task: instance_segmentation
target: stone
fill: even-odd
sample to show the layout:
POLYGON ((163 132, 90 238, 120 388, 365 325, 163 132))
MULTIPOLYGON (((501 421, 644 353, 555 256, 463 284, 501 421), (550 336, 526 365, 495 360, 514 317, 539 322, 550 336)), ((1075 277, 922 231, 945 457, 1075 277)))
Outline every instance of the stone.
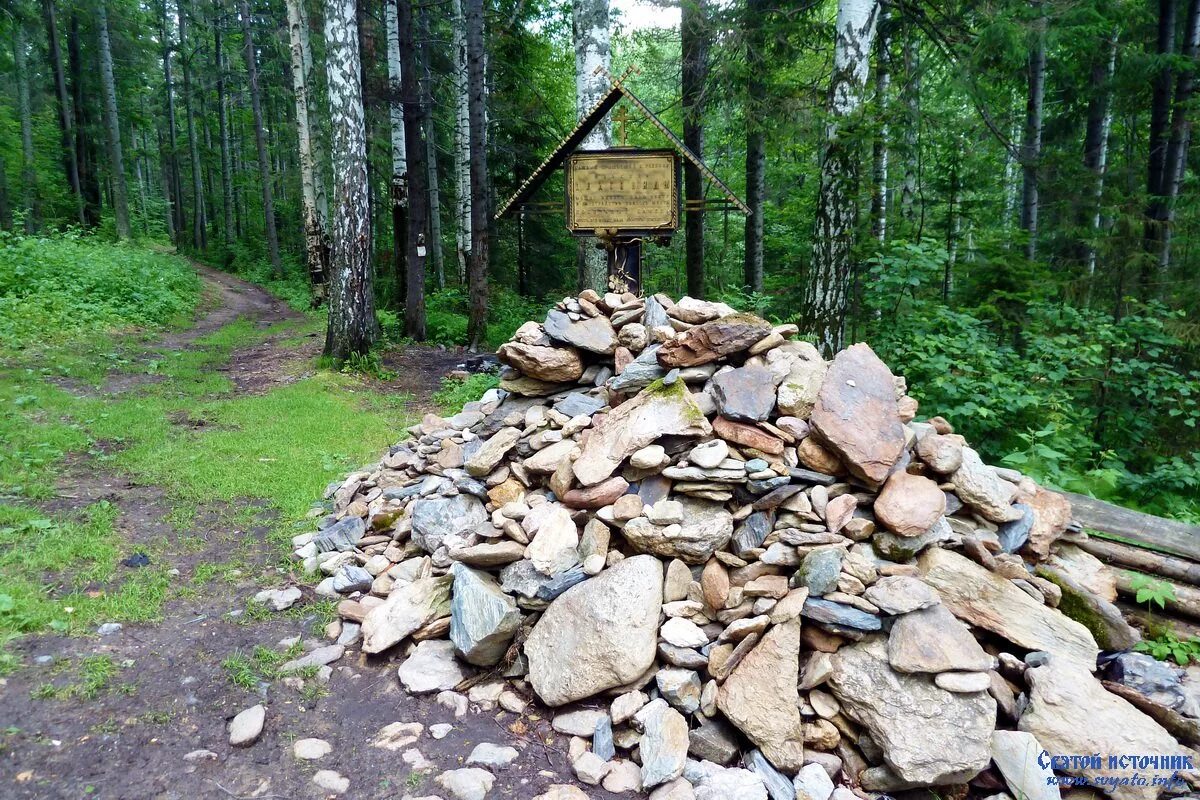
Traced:
POLYGON ((480 743, 473 748, 466 761, 467 765, 477 764, 494 769, 506 766, 516 759, 519 754, 517 750, 510 746, 502 746, 490 743, 480 743))
POLYGON ((543 325, 547 335, 556 340, 584 350, 603 355, 611 355, 617 347, 616 333, 609 319, 602 315, 574 321, 565 313, 557 310, 550 310, 543 325))
POLYGON ((454 656, 453 645, 450 641, 432 639, 419 642, 413 652, 398 668, 398 676, 401 682, 410 693, 418 694, 452 689, 464 680, 468 675, 454 656))
POLYGON ((949 478, 962 502, 988 520, 998 523, 1019 520, 1024 513, 1011 505, 1016 486, 999 477, 994 468, 984 464, 976 451, 965 446, 962 450, 962 464, 949 478))
POLYGON ((666 342, 659 348, 657 357, 660 364, 666 368, 694 366, 711 362, 727 355, 745 350, 771 332, 771 326, 767 321, 749 314, 733 314, 728 316, 706 322, 689 329, 676 337, 666 342))
POLYGON ((1035 520, 1035 513, 1031 507, 1022 503, 1015 503, 1012 508, 1019 510, 1022 516, 1016 520, 999 524, 996 534, 1001 551, 1005 553, 1015 553, 1027 542, 1035 520))
POLYGON ((878 531, 871 539, 872 546, 879 555, 886 559, 901 563, 908 562, 930 546, 954 539, 956 535, 945 517, 941 517, 930 530, 916 537, 899 536, 888 531, 878 531))
POLYGON ((933 433, 929 433, 918 440, 916 450, 918 457, 933 470, 938 473, 945 475, 953 474, 962 465, 962 444, 958 437, 933 433))
POLYGON ((898 673, 889 666, 885 642, 876 637, 843 648, 833 655, 829 683, 845 714, 866 728, 888 767, 902 780, 913 784, 938 785, 966 782, 987 767, 990 757, 990 736, 995 723, 996 702, 986 693, 953 694, 935 686, 925 678, 898 673))
POLYGON ((621 695, 614 699, 610 707, 610 713, 612 724, 619 725, 627 721, 635 715, 650 700, 644 692, 634 690, 621 695))
POLYGON ((415 500, 410 507, 412 523, 412 541, 429 553, 436 551, 446 537, 453 536, 465 537, 489 521, 488 515, 482 503, 476 498, 467 494, 461 494, 451 497, 424 498, 415 500))
POLYGON ((693 785, 695 800, 729 800, 733 798, 740 800, 768 800, 767 789, 759 777, 748 770, 735 768, 708 771, 702 779, 693 785))
POLYGON ((629 487, 628 481, 619 476, 613 476, 594 485, 570 490, 563 494, 561 499, 563 504, 569 508, 584 509, 597 509, 611 504, 626 493, 629 487))
POLYGON ((1039 755, 1044 749, 1033 735, 1022 731, 995 730, 991 737, 991 756, 1014 797, 1024 800, 1060 800, 1060 792, 1046 758, 1039 764, 1039 755))
POLYGON ((756 426, 738 422, 719 416, 712 421, 712 432, 724 440, 744 447, 748 447, 772 455, 782 455, 784 448, 784 442, 779 438, 756 426))
POLYGON ((495 778, 489 771, 476 767, 468 767, 449 771, 443 773, 436 778, 436 783, 448 792, 456 800, 483 800, 494 785, 495 778))
POLYGON ((805 601, 801 613, 804 618, 829 625, 850 628, 860 631, 870 631, 879 630, 882 626, 880 619, 876 616, 849 605, 826 600, 816 597, 808 597, 805 601))
POLYGON ((796 576, 798 583, 807 588, 811 596, 820 596, 836 590, 844 551, 834 548, 825 548, 811 551, 804 557, 796 576))
POLYGON ((344 655, 345 647, 339 644, 333 644, 322 647, 318 647, 299 657, 284 663, 279 668, 279 674, 288 674, 298 672, 314 667, 323 667, 336 661, 344 655))
POLYGON ((989 674, 985 672, 943 672, 935 675, 934 682, 936 686, 950 692, 959 693, 968 693, 988 691, 991 684, 991 679, 989 674))
POLYGON ((803 421, 808 420, 815 405, 829 365, 821 358, 815 347, 808 343, 798 342, 791 346, 791 351, 779 359, 787 363, 789 370, 779 385, 777 397, 779 414, 803 421))
POLYGON ((1099 559, 1076 545, 1059 541, 1054 546, 1047 563, 1077 583, 1090 593, 1111 603, 1117 599, 1116 577, 1112 570, 1099 559))
POLYGON ((688 648, 699 648, 708 644, 709 638, 696 624, 687 619, 675 617, 667 620, 660 630, 660 637, 675 647, 688 648))
POLYGON ((229 744, 234 747, 247 747, 255 743, 263 731, 265 720, 265 708, 261 703, 239 712, 229 724, 229 744))
POLYGON ((122 623, 111 622, 98 625, 96 632, 98 636, 106 636, 113 635, 120 632, 123 628, 122 623))
POLYGON ((497 351, 497 355, 502 362, 518 369, 525 375, 540 380, 551 382, 573 382, 579 379, 583 371, 583 364, 577 351, 572 348, 555 347, 525 344, 517 342, 506 342, 497 351))
POLYGON ((465 463, 465 468, 470 475, 481 477, 488 475, 499 465, 509 451, 514 447, 521 437, 521 430, 512 426, 501 429, 485 440, 482 445, 465 463))
POLYGON ((453 725, 446 723, 438 723, 429 726, 431 736, 436 740, 440 740, 446 737, 453 731, 454 727, 453 725))
POLYGON ((666 571, 666 576, 664 586, 664 604, 683 600, 687 597, 692 581, 691 572, 687 564, 678 559, 674 559, 669 562, 666 571))
POLYGON ((699 674, 693 670, 673 668, 659 670, 655 676, 660 695, 673 707, 687 715, 693 714, 699 709, 702 687, 699 674))
POLYGON ((1033 512, 1033 521, 1025 551, 1036 560, 1044 560, 1048 557, 1051 547, 1065 531, 1071 520, 1072 508, 1070 502, 1061 494, 1039 487, 1036 493, 1025 501, 1033 512))
POLYGON ((593 428, 572 468, 577 479, 585 486, 597 484, 610 476, 627 457, 663 436, 702 436, 711 433, 712 428, 682 381, 677 381, 668 387, 658 382, 607 414, 593 428))
POLYGON ((318 760, 329 754, 332 750, 331 746, 327 741, 316 738, 304 738, 296 741, 293 745, 293 756, 302 760, 318 760))
POLYGON ((679 778, 683 771, 688 749, 688 725, 684 717, 660 698, 652 702, 639 711, 636 717, 643 730, 639 745, 642 765, 641 772, 641 785, 647 789, 679 778))
POLYGON ((561 734, 588 738, 592 736, 598 722, 607 716, 603 710, 587 708, 583 708, 555 715, 552 721, 552 728, 561 734))
POLYGON ((806 765, 797 774, 793 780, 794 800, 830 800, 834 790, 834 784, 823 766, 815 763, 806 765))
POLYGON ((815 438, 810 436, 800 442, 797 448, 797 457, 800 463, 819 473, 830 475, 844 474, 845 468, 841 461, 833 451, 822 446, 815 438))
POLYGON ((754 511, 737 527, 733 535, 733 550, 740 556, 751 550, 761 547, 767 536, 771 531, 773 520, 771 513, 766 511, 754 511))
POLYGON ((451 615, 451 588, 454 577, 447 575, 434 578, 422 578, 397 588, 380 604, 370 609, 362 621, 363 651, 370 654, 379 653, 396 644, 422 627, 437 619, 451 615))
POLYGON ((592 416, 607 404, 604 399, 594 394, 582 392, 573 392, 555 402, 553 409, 565 416, 573 418, 579 416, 592 416))
POLYGON ((645 504, 637 494, 622 494, 613 504, 613 510, 614 518, 619 521, 627 521, 641 515, 645 504))
POLYGON ((674 526, 663 527, 655 525, 643 516, 629 521, 622 532, 623 538, 638 552, 649 553, 668 558, 677 558, 689 564, 701 564, 707 562, 713 553, 728 544, 733 532, 733 517, 722 503, 687 497, 679 500, 683 513, 683 522, 673 531, 674 526))
POLYGON ((1089 630, 1060 612, 1035 600, 1011 582, 958 554, 939 548, 931 548, 922 555, 919 564, 923 579, 939 593, 945 606, 957 617, 972 625, 983 628, 1026 649, 1045 651, 1082 664, 1090 671, 1095 666, 1098 648, 1089 630))
POLYGON ((510 540, 505 540, 498 542, 486 542, 466 547, 451 550, 450 555, 452 559, 472 567, 490 568, 503 566, 522 559, 525 553, 526 545, 510 540))
MULTIPOLYGON (((1123 782, 1139 771, 1131 763, 1127 769, 1108 765, 1107 755, 1134 754, 1195 757, 1195 753, 1181 745, 1156 722, 1125 700, 1109 692, 1091 675, 1087 666, 1073 660, 1052 655, 1045 664, 1027 669, 1025 678, 1029 686, 1028 701, 1017 725, 1018 730, 1031 734, 1043 749, 1054 755, 1101 754, 1101 764, 1080 769, 1081 765, 1055 765, 1056 771, 1083 776, 1115 800, 1153 800, 1164 787, 1151 783, 1141 786, 1123 782), (1113 782, 1099 787, 1100 780, 1113 782)), ((1155 773, 1155 778, 1169 778, 1170 771, 1155 773)))
POLYGON ((906 446, 905 429, 900 420, 896 401, 895 380, 887 366, 878 358, 868 345, 859 343, 839 352, 828 368, 809 421, 814 433, 840 460, 851 473, 874 490, 881 485, 899 460, 906 446))
POLYGON ((797 619, 771 628, 749 654, 745 656, 721 686, 718 696, 718 707, 729 720, 762 750, 767 759, 777 768, 784 771, 796 771, 803 765, 803 736, 802 723, 798 709, 798 689, 800 639, 801 625, 797 619))
POLYGON ((552 474, 561 466, 563 462, 569 459, 577 447, 577 443, 569 438, 550 444, 532 455, 523 462, 525 469, 532 473, 542 475, 552 474))
POLYGON ((908 673, 936 673, 954 670, 972 672, 986 672, 994 667, 993 658, 982 649, 967 626, 954 617, 945 606, 939 604, 898 617, 892 627, 887 646, 889 663, 897 671, 908 673))
POLYGON ((608 792, 616 794, 631 792, 638 792, 642 791, 641 771, 638 765, 632 761, 622 760, 615 760, 610 765, 609 770, 602 783, 603 788, 608 792))
POLYGON ((851 519, 857 506, 857 500, 853 494, 844 494, 828 501, 825 512, 826 526, 830 532, 837 533, 841 531, 851 519))
POLYGON ((619 348, 617 352, 618 358, 614 360, 617 370, 617 375, 608 379, 606 386, 610 392, 633 392, 643 389, 666 375, 666 370, 658 364, 657 355, 658 347, 652 347, 644 350, 639 356, 628 363, 622 369, 619 357, 622 353, 619 348))
POLYGON ((740 748, 736 730, 720 716, 702 720, 700 725, 689 732, 689 753, 700 760, 712 762, 721 765, 728 765, 737 758, 740 748))
POLYGON ((792 780, 776 769, 770 764, 759 750, 755 749, 746 754, 744 761, 747 768, 761 780, 766 788, 770 800, 796 800, 796 791, 792 780))
POLYGON ((1085 626, 1093 636, 1098 646, 1103 650, 1116 651, 1131 649, 1141 641, 1141 634, 1126 621, 1125 616, 1117 606, 1102 597, 1096 595, 1050 564, 1040 564, 1037 568, 1035 581, 1042 579, 1049 581, 1059 594, 1058 600, 1054 605, 1067 616, 1085 626))
POLYGON ((577 778, 582 782, 589 785, 598 785, 608 772, 610 767, 607 761, 590 751, 584 751, 572 761, 572 768, 577 778))
POLYGON ((729 447, 723 439, 714 439, 694 447, 688 454, 686 459, 693 465, 706 469, 713 469, 717 467, 729 456, 729 447))
POLYGON ((420 737, 424 729, 422 723, 410 722, 393 722, 380 729, 370 744, 374 747, 391 751, 399 751, 416 742, 420 737))
POLYGON ((901 471, 888 478, 874 503, 875 518, 889 530, 898 535, 907 537, 918 536, 930 530, 946 511, 946 499, 938 484, 928 478, 901 471))
POLYGON ((183 757, 186 762, 193 763, 204 761, 215 761, 219 760, 219 755, 211 750, 205 749, 198 749, 189 752, 183 757))
POLYGON ((546 576, 552 576, 565 571, 578 563, 579 532, 569 511, 562 506, 554 505, 541 518, 537 531, 525 552, 525 557, 532 562, 534 569, 546 576))
POLYGON ((686 779, 682 777, 671 782, 661 785, 649 795, 649 800, 695 800, 695 794, 692 786, 686 779))
POLYGON ((350 780, 334 770, 319 770, 313 774, 311 782, 325 791, 335 794, 342 794, 349 790, 350 780))
POLYGON ((592 752, 605 761, 613 759, 616 754, 611 719, 605 714, 596 723, 592 735, 592 752))
POLYGON ((896 615, 904 614, 933 606, 941 602, 939 596, 929 585, 918 579, 902 575, 881 577, 864 591, 864 598, 879 608, 883 613, 896 615))
MULTIPOLYGON (((573 785, 563 784, 557 784, 549 786, 545 793, 536 796, 532 800, 589 800, 587 795, 584 791, 573 785)), ((424 800, 432 800, 428 798, 424 800)))
POLYGON ((499 584, 492 576, 469 568, 460 563, 454 563, 451 569, 453 577, 453 591, 451 603, 450 639, 458 656, 475 666, 490 666, 498 663, 505 653, 523 618, 513 598, 503 592, 499 584))
POLYGON ((638 450, 630 456, 630 463, 633 468, 647 470, 658 469, 665 465, 668 461, 666 453, 663 447, 659 445, 649 445, 638 450))
POLYGON ((630 683, 650 667, 655 657, 660 609, 662 604, 663 568, 658 559, 651 556, 632 556, 621 561, 597 575, 569 589, 550 604, 529 635, 523 650, 528 659, 529 679, 538 696, 548 705, 557 706, 585 698, 604 690, 630 683))
POLYGON ((771 371, 762 366, 749 365, 719 373, 712 379, 712 391, 719 413, 726 418, 746 422, 764 421, 770 416, 776 401, 775 383, 771 371))
POLYGON ((274 611, 282 611, 291 607, 301 599, 302 593, 299 587, 292 586, 284 589, 264 590, 257 593, 253 598, 255 602, 267 605, 274 611))
POLYGON ((366 524, 362 518, 355 516, 347 516, 330 527, 320 532, 313 540, 319 552, 346 552, 352 550, 364 536, 366 531, 366 524))

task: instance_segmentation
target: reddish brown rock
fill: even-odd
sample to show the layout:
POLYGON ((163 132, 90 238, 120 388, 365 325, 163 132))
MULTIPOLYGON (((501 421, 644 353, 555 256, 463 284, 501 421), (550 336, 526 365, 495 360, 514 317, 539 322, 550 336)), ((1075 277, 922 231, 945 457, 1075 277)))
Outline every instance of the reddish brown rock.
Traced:
POLYGON ((704 598, 709 607, 715 611, 723 609, 730 590, 730 580, 728 572, 724 566, 715 558, 709 560, 703 569, 700 582, 704 598))
POLYGON ((1061 494, 1039 487, 1036 493, 1026 500, 1027 505, 1031 506, 1035 513, 1033 525, 1024 551, 1034 556, 1039 560, 1045 560, 1049 554, 1050 547, 1062 534, 1071 520, 1072 510, 1070 502, 1061 494))
POLYGON ((694 366, 711 362, 723 356, 744 350, 772 332, 770 322, 749 314, 734 314, 701 324, 664 343, 657 353, 658 362, 666 368, 694 366))
POLYGON ((899 416, 894 378, 888 368, 867 345, 859 343, 840 352, 830 365, 809 422, 814 432, 827 447, 835 453, 850 472, 873 489, 881 485, 899 459, 906 445, 905 431, 899 416))
POLYGON ((618 476, 614 476, 591 486, 568 490, 561 499, 562 503, 568 507, 580 509, 597 509, 613 503, 627 491, 629 484, 625 479, 618 476))
POLYGON ((809 437, 802 440, 797 448, 797 455, 800 461, 806 468, 829 475, 834 475, 844 472, 844 467, 836 455, 816 442, 813 438, 809 437))
POLYGON ((781 440, 757 427, 751 425, 740 423, 719 416, 714 419, 712 426, 713 432, 728 442, 752 448, 771 455, 779 455, 783 453, 784 445, 781 440))
POLYGON ((572 382, 578 380, 583 371, 583 364, 577 351, 572 348, 533 345, 516 342, 509 342, 498 348, 497 355, 501 361, 518 369, 523 374, 541 381, 560 382, 572 382))
POLYGON ((874 511, 876 519, 888 529, 901 536, 918 536, 928 532, 945 512, 947 498, 935 482, 925 477, 904 472, 897 472, 890 477, 875 500, 874 511))

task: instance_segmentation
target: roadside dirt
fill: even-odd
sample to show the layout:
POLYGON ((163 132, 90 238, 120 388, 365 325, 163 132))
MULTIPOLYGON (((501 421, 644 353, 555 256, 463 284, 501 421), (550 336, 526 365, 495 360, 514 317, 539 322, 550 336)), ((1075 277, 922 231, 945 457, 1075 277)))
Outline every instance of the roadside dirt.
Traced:
MULTIPOLYGON (((82 457, 69 460, 56 498, 42 505, 47 512, 68 513, 104 498, 118 508, 117 528, 126 536, 125 556, 145 551, 178 571, 160 623, 126 626, 109 636, 29 636, 11 646, 26 665, 0 683, 0 796, 7 798, 99 798, 185 800, 196 798, 317 798, 331 796, 310 780, 317 769, 335 770, 351 780, 345 798, 453 797, 434 782, 441 771, 462 767, 475 743, 510 744, 522 752, 514 763, 498 770, 489 798, 531 798, 553 783, 572 783, 564 738, 551 733, 548 713, 534 706, 522 717, 496 710, 470 712, 460 719, 430 698, 409 698, 395 678, 396 657, 366 660, 353 648, 336 664, 323 694, 304 693, 277 680, 248 689, 234 685, 222 663, 236 654, 252 655, 256 647, 281 649, 280 640, 299 635, 317 645, 329 644, 310 589, 296 608, 261 619, 245 613, 247 602, 263 585, 278 589, 299 579, 281 569, 283 552, 267 540, 270 516, 260 513, 249 528, 235 527, 233 509, 217 505, 201 507, 182 531, 170 525, 172 506, 167 491, 106 472, 82 457), (40 686, 78 683, 81 661, 90 656, 106 656, 121 667, 94 698, 34 699, 40 686), (433 766, 416 772, 395 752, 369 746, 379 729, 392 722, 420 722, 426 730, 412 745, 433 766), (264 733, 254 746, 237 750, 228 744, 227 723, 239 711, 261 702, 268 708, 264 733), (328 740, 333 752, 318 761, 299 761, 291 754, 294 740, 311 737, 328 740), (212 580, 192 580, 210 564, 235 564, 212 580), (455 726, 447 737, 434 741, 427 728, 441 721, 455 726), (203 748, 214 755, 190 762, 184 756, 203 748), (180 543, 178 547, 154 548, 162 540, 180 543)), ((178 350, 242 317, 263 328, 298 316, 256 286, 200 266, 212 299, 193 328, 163 337, 155 346, 178 350)), ((297 378, 320 349, 319 337, 308 337, 297 350, 294 335, 279 334, 234 354, 222 369, 239 392, 263 392, 297 378)), ((441 376, 463 359, 458 353, 415 347, 399 355, 395 388, 414 395, 414 410, 425 410, 441 376)), ((101 392, 129 391, 141 385, 115 373, 101 392)), ((591 798, 617 797, 600 789, 584 787, 591 798)))

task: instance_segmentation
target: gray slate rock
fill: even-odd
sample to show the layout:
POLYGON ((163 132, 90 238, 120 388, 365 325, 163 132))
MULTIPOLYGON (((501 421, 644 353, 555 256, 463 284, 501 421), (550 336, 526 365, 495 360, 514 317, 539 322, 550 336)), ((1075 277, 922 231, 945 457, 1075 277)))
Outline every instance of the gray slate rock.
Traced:
POLYGON ((319 552, 344 552, 352 550, 365 535, 366 525, 363 519, 356 516, 348 516, 323 531, 313 540, 319 552))
POLYGON ((755 749, 746 754, 745 759, 746 767, 761 779, 766 787, 770 800, 796 800, 796 791, 791 780, 772 765, 759 750, 755 749))
POLYGON ((796 575, 799 584, 808 588, 811 596, 821 596, 836 590, 844 551, 836 548, 826 548, 812 551, 805 556, 796 575))
POLYGON ((553 406, 554 410, 569 417, 573 417, 581 415, 591 416, 606 405, 605 400, 592 394, 580 392, 572 392, 556 402, 553 406))
POLYGON ((1022 517, 1016 520, 1000 524, 997 533, 1002 550, 1007 553, 1014 553, 1022 547, 1028 539, 1036 519, 1034 509, 1024 503, 1013 504, 1013 508, 1022 511, 1022 517))
POLYGON ((451 570, 454 577, 452 591, 450 637, 457 655, 475 666, 492 666, 501 660, 523 619, 513 598, 502 591, 500 585, 489 575, 469 568, 456 561, 451 570))
POLYGON ((817 622, 849 628, 862 631, 873 631, 881 629, 881 620, 876 616, 865 612, 851 606, 822 599, 810 597, 805 601, 801 614, 805 618, 817 622))
POLYGON ((336 592, 346 594, 354 592, 365 592, 370 590, 374 577, 364 568, 355 564, 350 564, 342 567, 333 577, 333 588, 336 592))
POLYGON ((720 716, 702 719, 700 725, 689 732, 689 753, 699 760, 712 762, 723 766, 732 763, 737 756, 740 748, 736 729, 720 716))
POLYGON ((718 374, 712 379, 713 397, 721 414, 728 418, 745 422, 754 422, 766 420, 777 402, 774 376, 765 366, 749 365, 718 374))
POLYGON ((465 536, 490 520, 483 504, 475 497, 463 494, 452 497, 440 497, 419 499, 413 502, 411 507, 412 525, 412 540, 427 552, 433 553, 448 535, 465 536))

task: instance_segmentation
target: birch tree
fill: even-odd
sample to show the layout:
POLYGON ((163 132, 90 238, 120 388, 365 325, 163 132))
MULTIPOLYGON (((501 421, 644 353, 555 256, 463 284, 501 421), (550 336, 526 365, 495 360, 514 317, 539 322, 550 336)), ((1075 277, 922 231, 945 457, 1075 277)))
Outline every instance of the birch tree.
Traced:
POLYGON ((393 266, 396 290, 395 308, 400 309, 407 299, 407 235, 409 195, 407 169, 407 157, 402 96, 402 65, 401 67, 397 5, 408 0, 385 0, 385 18, 387 39, 390 136, 392 171, 390 186, 390 196, 393 230, 393 266))
POLYGON ((427 182, 429 242, 428 247, 428 259, 433 272, 436 286, 439 290, 445 288, 444 259, 442 247, 442 236, 436 132, 436 128, 433 111, 432 76, 430 61, 431 38, 428 3, 421 3, 417 10, 417 28, 420 41, 421 74, 419 83, 420 97, 424 120, 423 133, 426 145, 425 159, 427 182))
POLYGON ((825 146, 821 161, 812 261, 801 309, 802 324, 816 337, 818 345, 828 357, 841 348, 849 293, 851 249, 855 218, 858 156, 856 142, 847 129, 852 119, 863 107, 869 62, 879 11, 879 0, 839 0, 835 33, 833 68, 829 86, 825 146))
MULTIPOLYGON (((1159 202, 1160 243, 1157 255, 1158 289, 1154 294, 1162 297, 1171 262, 1171 244, 1175 207, 1186 164, 1186 156, 1191 137, 1191 102, 1195 86, 1195 74, 1193 69, 1183 69, 1179 74, 1172 105, 1169 137, 1164 164, 1164 176, 1162 184, 1164 198, 1159 202)), ((1195 64, 1200 51, 1200 0, 1190 0, 1184 27, 1181 54, 1189 64, 1195 64)))
MULTIPOLYGON (((575 56, 575 94, 577 118, 582 118, 608 92, 609 84, 604 74, 596 74, 597 68, 610 69, 609 0, 573 0, 573 36, 575 56)), ((596 247, 594 239, 587 237, 577 242, 578 286, 580 290, 589 288, 602 292, 607 289, 607 258, 604 252, 596 247)), ((580 150, 602 150, 611 146, 611 124, 607 118, 591 130, 580 145, 580 150)))
POLYGON ((353 354, 366 354, 374 343, 376 332, 375 309, 372 283, 365 126, 355 0, 325 0, 325 32, 330 111, 334 209, 331 232, 329 312, 324 354, 337 362, 343 362, 353 354))
POLYGON ((1027 105, 1022 150, 1023 185, 1020 227, 1026 232, 1027 238, 1025 251, 1027 259, 1032 260, 1036 257, 1037 248, 1039 205, 1039 164, 1041 157, 1046 61, 1046 40, 1047 20, 1043 5, 1044 0, 1030 0, 1036 15, 1034 20, 1033 37, 1028 63, 1028 86, 1027 105))
MULTIPOLYGON (((699 158, 703 158, 704 133, 703 126, 704 104, 704 91, 708 70, 707 0, 682 0, 681 28, 683 136, 685 145, 699 158)), ((705 291, 704 211, 696 208, 685 208, 685 256, 688 294, 693 297, 703 299, 705 291)), ((685 200, 702 200, 704 185, 701 171, 688 160, 684 166, 685 200)))
POLYGON ((879 243, 884 244, 887 238, 888 209, 890 204, 889 173, 889 110, 888 97, 891 79, 890 64, 890 5, 884 0, 880 6, 880 17, 877 26, 875 77, 875 109, 877 117, 877 124, 872 151, 871 233, 879 243))
POLYGON ((131 233, 128 206, 126 178, 124 173, 122 147, 113 65, 107 14, 107 0, 100 0, 97 6, 97 32, 99 45, 101 80, 103 89, 105 126, 107 133, 110 177, 112 184, 112 197, 116 232, 119 239, 130 239, 131 233))
POLYGON ((455 236, 459 283, 465 285, 471 242, 470 130, 469 126, 468 73, 465 28, 465 21, 462 10, 462 0, 452 0, 452 39, 455 97, 454 156, 455 191, 455 236))
POLYGON ((904 164, 904 173, 901 185, 900 210, 902 218, 910 227, 920 215, 918 207, 919 192, 920 142, 919 138, 920 118, 921 71, 919 47, 915 26, 911 22, 904 25, 903 53, 904 82, 900 90, 900 99, 903 109, 902 153, 904 164))
POLYGON ((1089 230, 1084 236, 1084 265, 1089 278, 1095 275, 1097 256, 1096 240, 1100 235, 1104 184, 1107 172, 1109 139, 1112 122, 1112 85, 1117 59, 1119 29, 1115 28, 1106 43, 1106 55, 1093 64, 1091 80, 1093 90, 1088 109, 1088 118, 1084 142, 1083 164, 1092 176, 1092 185, 1089 199, 1085 204, 1085 215, 1081 222, 1089 230))
POLYGON ((468 68, 467 73, 470 153, 471 229, 471 244, 468 265, 468 293, 469 297, 468 346, 472 351, 477 351, 485 340, 487 315, 487 274, 489 241, 487 151, 487 140, 485 110, 486 84, 483 0, 465 0, 465 34, 468 68))
MULTIPOLYGON (((265 232, 273 275, 277 278, 283 278, 274 210, 271 169, 264 127, 261 97, 258 78, 257 57, 253 39, 253 25, 248 0, 240 0, 247 80, 251 102, 256 147, 262 196, 265 232)), ((359 98, 361 105, 361 88, 359 98)), ((357 44, 354 51, 357 55, 357 44)))
POLYGON ((327 258, 325 220, 318 206, 314 150, 309 109, 311 64, 307 54, 309 50, 307 20, 300 0, 287 0, 287 7, 293 89, 298 140, 306 263, 310 281, 314 289, 314 301, 319 302, 319 289, 326 284, 327 258))

